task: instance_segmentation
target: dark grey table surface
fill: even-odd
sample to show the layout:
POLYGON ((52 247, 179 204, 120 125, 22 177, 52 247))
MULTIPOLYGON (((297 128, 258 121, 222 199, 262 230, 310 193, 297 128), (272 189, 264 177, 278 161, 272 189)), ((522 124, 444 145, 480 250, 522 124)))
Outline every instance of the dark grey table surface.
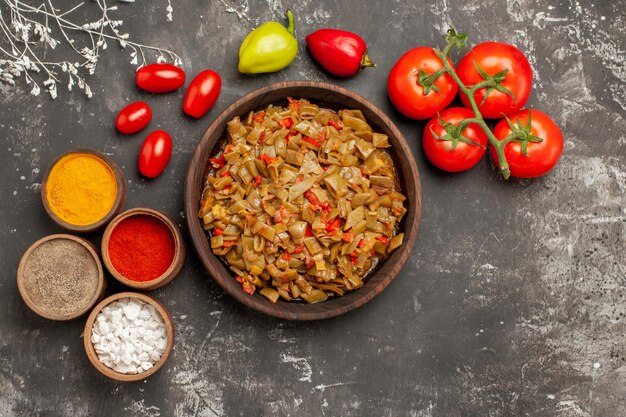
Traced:
MULTIPOLYGON (((301 51, 293 65, 277 74, 249 77, 236 73, 237 49, 245 34, 260 22, 280 18, 286 1, 175 1, 173 22, 166 22, 165 1, 121 4, 117 13, 135 40, 170 48, 181 55, 188 75, 209 66, 223 74, 223 89, 218 105, 199 122, 183 117, 180 106, 184 90, 154 97, 136 90, 127 53, 110 46, 90 81, 94 98, 60 88, 57 100, 31 96, 25 86, 1 88, 0 152, 0 416, 296 416, 626 416, 626 318, 624 190, 626 186, 626 2, 522 0, 471 2, 453 0, 380 2, 311 0, 294 3, 301 51), (153 293, 172 313, 178 333, 174 352, 165 368, 145 382, 122 384, 105 379, 90 366, 82 347, 82 320, 57 324, 37 317, 26 308, 16 290, 15 273, 20 256, 30 243, 45 235, 61 231, 44 213, 38 192, 43 173, 60 153, 80 146, 100 150, 119 162, 128 181, 128 207, 149 206, 171 214, 183 227, 183 180, 193 148, 212 119, 238 96, 271 82, 297 79, 330 80, 305 52, 304 35, 320 27, 341 27, 361 33, 378 65, 349 80, 330 79, 371 99, 394 119, 411 143, 420 171, 423 190, 423 222, 414 252, 402 272, 381 295, 362 308, 337 319, 307 323, 287 322, 266 317, 242 307, 213 283, 190 248, 183 271, 172 284, 153 293), (494 39, 515 44, 528 54, 534 70, 534 89, 529 104, 550 114, 562 128, 566 142, 562 160, 554 171, 535 181, 503 181, 486 159, 468 173, 447 176, 429 165, 419 146, 422 124, 399 117, 386 98, 385 81, 390 68, 403 52, 417 45, 441 45, 440 33, 451 25, 470 34, 472 43, 494 39), (155 113, 150 129, 166 128, 174 139, 174 155, 164 175, 151 182, 139 178, 135 158, 145 133, 129 138, 117 135, 112 126, 116 112, 128 102, 147 99, 155 113), (249 20, 227 10, 228 3, 245 12, 249 20)), ((100 235, 89 236, 98 244, 100 235)))

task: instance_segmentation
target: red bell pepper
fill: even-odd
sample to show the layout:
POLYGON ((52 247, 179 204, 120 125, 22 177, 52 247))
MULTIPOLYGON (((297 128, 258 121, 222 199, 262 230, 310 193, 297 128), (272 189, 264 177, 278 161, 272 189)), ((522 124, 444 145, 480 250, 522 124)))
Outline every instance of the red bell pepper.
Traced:
POLYGON ((337 76, 344 77, 350 77, 356 75, 362 68, 375 66, 368 56, 366 43, 359 35, 346 31, 326 28, 318 30, 312 33, 306 37, 307 45, 311 53, 317 62, 329 72, 337 76))

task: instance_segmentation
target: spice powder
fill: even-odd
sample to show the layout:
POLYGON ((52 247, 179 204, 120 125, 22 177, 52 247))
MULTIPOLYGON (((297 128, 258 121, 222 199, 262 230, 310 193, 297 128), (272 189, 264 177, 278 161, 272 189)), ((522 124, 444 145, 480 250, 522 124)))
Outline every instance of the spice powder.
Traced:
POLYGON ((79 243, 69 239, 58 238, 47 241, 35 248, 26 259, 23 270, 23 285, 24 291, 34 306, 43 311, 58 317, 66 317, 75 315, 88 309, 93 302, 99 287, 99 269, 91 253, 79 243))
POLYGON ((171 265, 175 255, 175 241, 172 232, 166 224, 158 218, 149 215, 137 214, 124 219, 117 224, 111 233, 108 245, 109 257, 113 266, 121 275, 130 280, 141 282, 149 281, 159 277, 165 273, 171 265))
POLYGON ((115 175, 109 165, 103 159, 91 154, 78 152, 64 156, 52 167, 46 185, 46 199, 51 210, 62 220, 73 225, 84 226, 96 223, 108 214, 113 207, 116 200, 118 190, 115 175))

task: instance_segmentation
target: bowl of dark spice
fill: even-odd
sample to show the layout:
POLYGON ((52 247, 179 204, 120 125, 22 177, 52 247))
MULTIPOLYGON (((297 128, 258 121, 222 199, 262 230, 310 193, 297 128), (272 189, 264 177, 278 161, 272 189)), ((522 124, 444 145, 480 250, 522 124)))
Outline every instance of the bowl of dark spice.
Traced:
POLYGON ((102 268, 96 248, 88 241, 80 237, 64 234, 57 234, 42 238, 30 246, 23 256, 18 266, 17 277, 18 290, 27 306, 38 315, 53 320, 69 320, 77 318, 88 312, 103 296, 106 286, 102 268))
POLYGON ((165 307, 153 298, 141 293, 125 292, 110 296, 97 305, 87 319, 84 332, 84 347, 89 360, 95 368, 105 376, 118 381, 136 381, 144 379, 158 371, 164 364, 172 351, 174 342, 174 330, 172 320, 165 307))
POLYGON ((136 289, 145 290, 152 290, 168 284, 178 273, 182 267, 185 256, 185 245, 179 228, 171 219, 161 212, 147 208, 134 208, 119 214, 107 227, 102 238, 101 249, 104 263, 109 272, 119 281, 123 284, 136 289))

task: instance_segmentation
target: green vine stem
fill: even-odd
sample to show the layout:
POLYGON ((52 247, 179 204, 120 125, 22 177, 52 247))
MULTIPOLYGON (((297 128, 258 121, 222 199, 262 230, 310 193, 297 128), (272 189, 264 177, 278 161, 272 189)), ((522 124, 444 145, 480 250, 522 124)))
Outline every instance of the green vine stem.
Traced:
MULTIPOLYGON (((441 61, 444 67, 443 70, 450 75, 457 84, 462 93, 466 95, 470 103, 475 116, 471 121, 479 126, 487 136, 489 141, 496 151, 498 162, 498 167, 505 179, 509 179, 510 171, 508 163, 504 154, 504 147, 511 141, 525 139, 523 132, 518 131, 514 131, 501 141, 497 139, 481 115, 479 108, 474 97, 474 93, 479 90, 485 88, 496 88, 496 82, 492 79, 487 79, 481 82, 471 86, 466 86, 461 80, 448 60, 448 56, 453 48, 464 49, 467 36, 464 34, 457 34, 454 29, 450 29, 444 37, 447 43, 443 51, 434 47, 434 52, 441 61)), ((438 71, 436 74, 438 79, 440 75, 438 71)))

